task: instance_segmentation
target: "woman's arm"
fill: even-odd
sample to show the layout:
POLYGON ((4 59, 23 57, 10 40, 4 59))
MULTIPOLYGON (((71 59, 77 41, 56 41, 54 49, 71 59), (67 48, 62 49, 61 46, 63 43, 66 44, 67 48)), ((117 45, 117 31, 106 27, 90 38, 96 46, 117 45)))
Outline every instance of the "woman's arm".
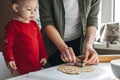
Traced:
POLYGON ((52 25, 47 25, 45 28, 45 32, 47 35, 56 46, 61 53, 61 57, 64 62, 76 62, 76 58, 72 49, 73 48, 68 47, 63 40, 60 35, 56 28, 52 25))

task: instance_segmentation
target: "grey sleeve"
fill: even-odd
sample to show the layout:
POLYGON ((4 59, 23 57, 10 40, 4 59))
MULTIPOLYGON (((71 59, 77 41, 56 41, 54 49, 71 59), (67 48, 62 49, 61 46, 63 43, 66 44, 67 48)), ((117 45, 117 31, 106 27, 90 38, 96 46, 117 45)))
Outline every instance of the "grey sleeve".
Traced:
POLYGON ((98 27, 98 15, 100 7, 100 0, 91 0, 91 5, 89 13, 87 19, 87 26, 93 26, 98 27))
POLYGON ((48 25, 54 25, 54 23, 52 11, 52 4, 51 0, 39 0, 39 7, 40 19, 42 27, 46 27, 48 25))

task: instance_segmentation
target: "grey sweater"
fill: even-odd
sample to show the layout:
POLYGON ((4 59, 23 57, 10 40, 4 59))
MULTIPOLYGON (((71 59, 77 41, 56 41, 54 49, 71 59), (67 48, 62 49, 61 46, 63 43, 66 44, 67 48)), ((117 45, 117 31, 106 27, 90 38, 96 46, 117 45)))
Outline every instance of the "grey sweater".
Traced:
MULTIPOLYGON (((44 31, 44 28, 48 25, 54 25, 60 34, 62 38, 64 37, 65 21, 65 16, 64 18, 65 14, 64 7, 62 1, 63 0, 39 0, 39 4, 40 18, 41 23, 42 27, 41 31, 43 35, 43 37, 45 44, 48 54, 49 55, 53 54, 57 49, 56 47, 47 36, 44 31)), ((82 29, 82 36, 80 42, 81 43, 83 43, 80 46, 80 53, 83 53, 83 47, 84 39, 86 34, 86 30, 88 26, 93 26, 97 27, 98 25, 98 19, 97 17, 99 12, 100 4, 100 0, 78 0, 79 4, 81 22, 82 24, 81 23, 82 29)))

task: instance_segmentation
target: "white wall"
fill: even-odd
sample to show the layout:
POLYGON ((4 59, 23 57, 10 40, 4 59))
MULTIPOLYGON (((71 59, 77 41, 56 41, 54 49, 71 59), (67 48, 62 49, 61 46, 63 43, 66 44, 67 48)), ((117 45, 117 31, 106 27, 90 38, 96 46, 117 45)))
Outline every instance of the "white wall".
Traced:
POLYGON ((10 72, 7 68, 5 63, 4 60, 2 53, 1 51, 0 53, 0 80, 4 80, 11 77, 10 72))

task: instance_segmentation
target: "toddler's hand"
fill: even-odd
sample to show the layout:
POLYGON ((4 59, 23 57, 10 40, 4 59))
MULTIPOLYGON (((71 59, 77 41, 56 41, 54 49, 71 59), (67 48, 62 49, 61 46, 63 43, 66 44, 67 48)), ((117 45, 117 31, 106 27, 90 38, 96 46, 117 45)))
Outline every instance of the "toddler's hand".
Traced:
POLYGON ((16 70, 17 68, 15 62, 16 61, 10 61, 8 64, 8 68, 11 70, 16 70))
POLYGON ((47 63, 47 59, 46 58, 42 58, 40 62, 42 65, 43 66, 47 63))

